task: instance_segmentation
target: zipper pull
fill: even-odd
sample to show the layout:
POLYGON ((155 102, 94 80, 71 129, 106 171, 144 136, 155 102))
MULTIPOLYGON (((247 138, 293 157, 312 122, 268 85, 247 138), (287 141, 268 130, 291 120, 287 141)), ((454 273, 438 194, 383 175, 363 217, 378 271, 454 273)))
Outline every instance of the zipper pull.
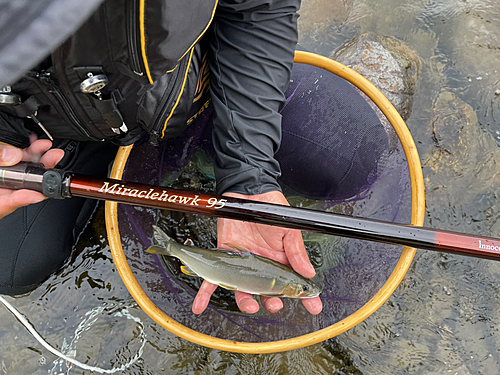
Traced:
POLYGON ((34 113, 29 116, 26 116, 26 117, 31 119, 38 125, 51 141, 55 140, 54 139, 48 131, 43 125, 37 118, 36 115, 37 115, 37 111, 34 112, 34 113))
POLYGON ((119 128, 115 128, 111 127, 111 130, 116 134, 123 134, 128 132, 128 128, 124 122, 122 122, 122 124, 119 128))
POLYGON ((153 133, 150 133, 149 143, 155 147, 159 145, 159 135, 155 132, 151 132, 153 133))
POLYGON ((36 72, 36 77, 40 80, 48 83, 52 83, 51 77, 51 73, 46 71, 42 71, 40 72, 36 72))
POLYGON ((128 128, 124 122, 123 122, 121 127, 119 129, 124 133, 128 132, 128 128))

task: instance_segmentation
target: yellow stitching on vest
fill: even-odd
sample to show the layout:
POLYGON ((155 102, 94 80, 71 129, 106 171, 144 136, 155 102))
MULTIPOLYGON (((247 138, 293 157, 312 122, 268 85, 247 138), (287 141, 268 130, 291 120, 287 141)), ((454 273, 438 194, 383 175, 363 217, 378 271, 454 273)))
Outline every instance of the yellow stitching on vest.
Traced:
POLYGON ((216 9, 218 4, 218 0, 216 0, 212 13, 210 21, 208 23, 205 28, 198 37, 193 43, 186 51, 178 60, 179 61, 188 53, 190 49, 194 47, 194 46, 205 33, 212 22, 215 14, 216 9))
POLYGON ((151 84, 155 83, 154 82, 151 76, 149 65, 147 60, 146 49, 145 24, 145 0, 141 0, 140 3, 140 29, 141 49, 143 61, 148 79, 150 83, 151 84))
POLYGON ((162 132, 162 138, 164 137, 165 131, 167 127, 168 122, 172 116, 179 102, 183 92, 186 83, 189 70, 192 59, 194 48, 193 47, 190 54, 188 63, 184 77, 184 78, 180 92, 172 110, 170 114, 166 120, 162 132))
POLYGON ((174 68, 168 71, 166 71, 166 74, 168 74, 172 72, 177 69, 177 68, 179 65, 178 63, 174 68))

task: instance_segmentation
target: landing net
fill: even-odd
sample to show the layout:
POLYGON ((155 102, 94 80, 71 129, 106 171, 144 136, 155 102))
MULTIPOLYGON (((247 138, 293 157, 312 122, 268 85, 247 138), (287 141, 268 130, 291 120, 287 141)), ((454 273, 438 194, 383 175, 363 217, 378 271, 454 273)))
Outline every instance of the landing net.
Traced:
MULTIPOLYGON (((218 288, 207 310, 198 316, 191 312, 192 303, 201 280, 181 274, 177 261, 144 252, 152 242, 152 225, 158 223, 180 242, 190 237, 198 246, 211 247, 216 246, 215 219, 198 215, 171 212, 106 202, 106 217, 109 240, 115 263, 126 286, 144 311, 163 327, 181 337, 207 347, 236 352, 265 353, 289 350, 310 345, 335 336, 358 324, 375 311, 392 293, 404 276, 413 258, 414 249, 399 246, 304 232, 304 240, 311 260, 318 274, 315 280, 322 288, 323 311, 317 316, 310 315, 297 300, 284 299, 284 309, 273 316, 263 310, 255 315, 244 315, 237 309, 231 292, 218 288)), ((377 108, 387 133, 387 148, 377 164, 377 172, 360 192, 343 200, 316 200, 298 195, 295 190, 283 186, 291 205, 398 223, 422 225, 424 212, 423 183, 418 155, 412 139, 404 123, 389 102, 370 83, 353 71, 331 60, 309 53, 297 52, 296 61, 316 66, 348 80, 366 94, 367 101, 377 108)), ((199 150, 195 151, 186 167, 180 172, 167 142, 156 147, 144 141, 119 150, 111 177, 127 181, 213 192, 214 184, 213 170, 209 153, 199 150)))

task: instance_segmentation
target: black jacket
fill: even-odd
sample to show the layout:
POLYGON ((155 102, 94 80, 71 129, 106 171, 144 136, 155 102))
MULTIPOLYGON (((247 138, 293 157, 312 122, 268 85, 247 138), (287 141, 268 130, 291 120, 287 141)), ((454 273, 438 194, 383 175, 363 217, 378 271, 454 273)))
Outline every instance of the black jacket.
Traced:
MULTIPOLYGON (((210 93, 214 108, 214 144, 217 154, 215 162, 218 194, 228 191, 250 194, 256 194, 279 189, 276 180, 281 172, 274 156, 281 140, 281 117, 278 112, 284 103, 284 91, 288 85, 297 38, 296 19, 301 0, 166 0, 151 2, 143 0, 107 0, 79 30, 51 55, 51 59, 11 86, 13 91, 21 95, 24 104, 16 106, 2 106, 2 111, 18 117, 35 116, 53 137, 81 140, 95 140, 110 139, 122 145, 133 143, 147 130, 153 138, 173 138, 186 129, 188 119, 206 103, 207 97, 203 92, 207 62, 210 69, 210 93), (96 93, 82 93, 81 82, 105 74, 109 83, 96 93)), ((17 121, 5 121, 7 115, 2 114, 0 138, 9 141, 17 121)), ((25 125, 40 133, 39 128, 30 120, 24 120, 25 125)))

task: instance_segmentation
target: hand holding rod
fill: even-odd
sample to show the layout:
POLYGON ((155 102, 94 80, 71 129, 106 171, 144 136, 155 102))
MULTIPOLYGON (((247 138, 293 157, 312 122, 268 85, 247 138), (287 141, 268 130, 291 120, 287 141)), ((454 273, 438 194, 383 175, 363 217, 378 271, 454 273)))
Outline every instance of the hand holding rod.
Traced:
POLYGON ((413 247, 421 249, 445 252, 494 260, 500 260, 500 243, 499 239, 380 221, 371 219, 351 217, 330 213, 241 199, 213 195, 111 179, 101 179, 90 176, 74 174, 56 169, 44 169, 41 164, 20 163, 12 167, 0 167, 0 188, 17 189, 26 188, 38 191, 49 197, 56 198, 67 198, 75 196, 113 201, 133 205, 188 212, 290 228, 359 239, 413 247))

